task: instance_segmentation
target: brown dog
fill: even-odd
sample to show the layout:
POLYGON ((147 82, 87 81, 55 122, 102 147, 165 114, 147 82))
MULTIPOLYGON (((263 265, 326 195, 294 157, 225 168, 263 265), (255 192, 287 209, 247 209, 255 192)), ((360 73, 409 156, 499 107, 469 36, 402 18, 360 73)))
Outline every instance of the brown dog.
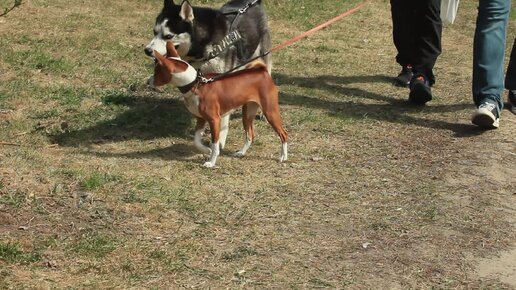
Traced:
POLYGON ((214 167, 220 151, 219 137, 221 117, 242 106, 242 116, 243 126, 246 133, 245 143, 242 149, 234 155, 243 157, 254 139, 253 121, 260 106, 268 121, 279 136, 282 142, 280 162, 287 160, 287 143, 288 137, 287 133, 283 128, 279 110, 278 95, 278 90, 265 65, 261 62, 252 63, 242 70, 218 78, 216 74, 212 74, 200 77, 195 69, 189 64, 181 59, 171 42, 167 42, 167 56, 165 57, 154 51, 156 62, 154 76, 149 79, 149 85, 160 86, 171 83, 183 93, 185 105, 192 114, 196 116, 197 122, 194 140, 194 145, 204 153, 210 154, 210 159, 203 166, 208 167, 214 167), (201 144, 201 137, 206 123, 210 125, 211 137, 210 148, 201 144))

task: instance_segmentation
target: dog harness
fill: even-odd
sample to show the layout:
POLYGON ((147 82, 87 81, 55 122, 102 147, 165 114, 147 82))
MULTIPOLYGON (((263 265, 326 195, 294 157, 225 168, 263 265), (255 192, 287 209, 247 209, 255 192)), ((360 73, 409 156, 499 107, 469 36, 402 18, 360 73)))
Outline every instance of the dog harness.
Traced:
POLYGON ((230 33, 224 37, 220 43, 213 46, 213 50, 209 52, 206 58, 201 61, 206 62, 218 56, 232 46, 235 46, 238 58, 242 58, 244 53, 243 50, 244 50, 243 45, 241 41, 242 37, 238 31, 234 29, 239 20, 239 16, 247 12, 249 8, 257 4, 261 0, 250 0, 244 7, 232 6, 227 4, 222 6, 220 10, 224 16, 226 16, 231 22, 230 27, 230 33), (233 19, 231 20, 231 16, 233 19))

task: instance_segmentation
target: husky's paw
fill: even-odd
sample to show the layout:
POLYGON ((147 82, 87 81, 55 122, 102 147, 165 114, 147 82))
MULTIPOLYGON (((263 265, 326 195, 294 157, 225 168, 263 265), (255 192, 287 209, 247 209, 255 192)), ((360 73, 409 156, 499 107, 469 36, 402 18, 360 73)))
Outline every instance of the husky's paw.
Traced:
POLYGON ((245 153, 244 152, 240 150, 240 151, 235 152, 233 155, 234 157, 238 157, 240 158, 245 156, 245 153))
POLYGON ((282 162, 287 161, 287 155, 281 155, 280 159, 279 157, 279 162, 282 162))
POLYGON ((213 162, 208 161, 204 163, 203 166, 204 167, 209 168, 213 168, 215 167, 215 163, 213 162))

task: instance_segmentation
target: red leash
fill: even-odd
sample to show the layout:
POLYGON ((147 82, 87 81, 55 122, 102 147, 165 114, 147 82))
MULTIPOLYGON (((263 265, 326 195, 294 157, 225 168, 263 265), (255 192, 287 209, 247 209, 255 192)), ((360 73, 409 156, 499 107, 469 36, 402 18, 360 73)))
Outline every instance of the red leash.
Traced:
POLYGON ((366 1, 351 9, 339 15, 334 18, 327 21, 323 23, 318 26, 311 29, 295 37, 288 40, 281 44, 276 46, 269 51, 268 53, 274 52, 274 51, 282 49, 291 44, 320 30, 349 15, 363 8, 368 1, 366 1))

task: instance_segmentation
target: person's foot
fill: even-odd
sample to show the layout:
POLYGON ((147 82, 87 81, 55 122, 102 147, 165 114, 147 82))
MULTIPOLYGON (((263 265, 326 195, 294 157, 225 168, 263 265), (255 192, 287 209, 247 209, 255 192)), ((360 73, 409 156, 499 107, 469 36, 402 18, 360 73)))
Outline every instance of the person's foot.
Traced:
POLYGON ((491 102, 483 102, 478 106, 477 110, 473 113, 472 117, 471 122, 476 125, 483 129, 495 129, 499 127, 499 110, 497 105, 491 102))
POLYGON ((432 100, 432 95, 429 81, 426 77, 422 75, 414 76, 410 82, 409 102, 416 105, 425 105, 428 101, 432 100))
POLYGON ((516 90, 510 90, 508 94, 508 109, 514 114, 516 114, 516 90))
POLYGON ((412 67, 411 65, 405 65, 407 66, 403 66, 401 71, 398 76, 394 79, 394 85, 402 87, 409 87, 410 83, 410 79, 411 80, 413 76, 412 67))

